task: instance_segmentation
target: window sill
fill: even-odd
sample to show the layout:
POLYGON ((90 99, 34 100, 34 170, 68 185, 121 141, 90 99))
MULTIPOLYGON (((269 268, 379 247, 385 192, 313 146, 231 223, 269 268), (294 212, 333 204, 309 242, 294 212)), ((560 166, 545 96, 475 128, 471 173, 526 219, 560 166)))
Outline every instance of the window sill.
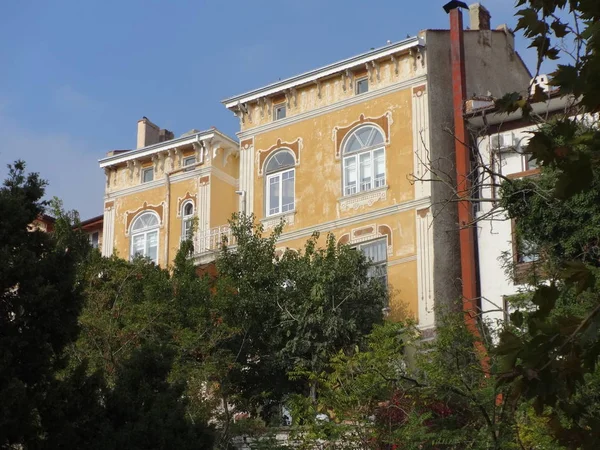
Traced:
POLYGON ((509 173, 506 177, 509 179, 516 179, 530 177, 535 176, 540 174, 540 169, 538 168, 535 168, 524 171, 510 174, 509 173))
POLYGON ((265 230, 273 229, 283 220, 286 225, 292 225, 295 223, 295 219, 296 209, 287 212, 269 216, 260 220, 260 221, 263 226, 265 230))
POLYGON ((342 212, 352 210, 356 210, 365 206, 371 206, 378 201, 387 199, 387 191, 390 187, 387 185, 370 190, 357 193, 339 198, 338 201, 342 212))

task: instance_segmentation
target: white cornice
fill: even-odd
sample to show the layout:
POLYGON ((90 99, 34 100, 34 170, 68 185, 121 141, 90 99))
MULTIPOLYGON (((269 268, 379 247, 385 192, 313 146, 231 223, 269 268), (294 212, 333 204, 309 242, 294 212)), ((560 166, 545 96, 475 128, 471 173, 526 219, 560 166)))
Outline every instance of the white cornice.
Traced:
POLYGON ((402 41, 379 48, 332 64, 265 86, 265 87, 254 90, 223 100, 222 103, 229 109, 235 108, 241 103, 245 103, 257 100, 258 98, 267 96, 303 85, 348 69, 365 64, 371 61, 388 56, 407 50, 411 48, 424 45, 424 41, 418 37, 412 37, 402 41))
POLYGON ((129 151, 104 158, 99 160, 100 167, 102 168, 119 164, 131 160, 145 157, 179 147, 213 139, 218 141, 222 140, 228 143, 235 148, 239 148, 239 143, 227 136, 217 130, 213 130, 205 131, 159 143, 138 149, 129 151))
POLYGON ((422 84, 427 81, 427 75, 420 75, 385 87, 364 93, 359 96, 354 96, 344 100, 319 108, 272 122, 246 130, 236 133, 239 139, 243 139, 275 129, 291 125, 295 123, 337 110, 394 92, 422 84))
POLYGON ((359 222, 366 221, 383 217, 396 213, 425 208, 431 206, 431 197, 426 197, 382 208, 377 210, 373 210, 360 214, 354 214, 349 217, 326 222, 305 228, 288 232, 284 232, 281 236, 278 242, 283 242, 311 236, 315 231, 326 232, 351 225, 359 222))
POLYGON ((237 188, 239 187, 239 180, 223 171, 215 167, 212 167, 210 173, 221 180, 234 187, 237 188))
MULTIPOLYGON (((209 166, 194 170, 181 172, 171 176, 170 182, 171 184, 190 179, 207 175, 212 175, 237 188, 238 186, 238 180, 218 168, 209 166)), ((160 187, 165 185, 165 179, 164 177, 154 181, 133 186, 111 192, 105 195, 105 200, 107 200, 130 195, 160 187)))

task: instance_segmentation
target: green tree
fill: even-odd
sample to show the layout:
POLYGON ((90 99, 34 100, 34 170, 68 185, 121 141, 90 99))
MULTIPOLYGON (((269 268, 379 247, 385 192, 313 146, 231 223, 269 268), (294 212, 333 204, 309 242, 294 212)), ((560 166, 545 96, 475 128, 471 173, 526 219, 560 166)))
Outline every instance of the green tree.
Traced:
POLYGON ((51 420, 55 429, 66 424, 59 424, 49 414, 53 397, 62 387, 54 375, 64 367, 63 349, 78 336, 77 320, 83 300, 81 289, 76 285, 77 267, 86 248, 81 235, 72 231, 68 216, 58 216, 56 233, 50 235, 29 226, 43 213, 48 203, 42 200, 46 183, 35 173, 25 174, 25 162, 18 161, 9 168, 9 174, 0 191, 0 262, 0 399, 0 446, 24 445, 33 448, 42 444, 47 434, 55 431, 48 426, 51 420))
MULTIPOLYGON (((568 111, 533 133, 527 151, 541 164, 542 172, 536 179, 508 182, 503 186, 503 205, 517 222, 518 235, 537 245, 542 256, 542 279, 531 279, 532 289, 529 306, 517 309, 511 316, 512 328, 508 327, 502 334, 497 352, 503 359, 504 373, 499 374, 499 382, 510 385, 516 399, 531 400, 537 413, 549 419, 550 431, 570 448, 597 448, 600 437, 595 402, 598 357, 600 353, 600 299, 598 295, 598 263, 597 250, 599 230, 597 226, 598 166, 600 151, 597 112, 600 106, 600 53, 600 10, 598 2, 587 0, 518 0, 518 25, 538 53, 537 73, 544 61, 560 59, 557 69, 551 74, 551 85, 559 89, 561 94, 573 97, 568 111)), ((524 99, 517 94, 508 94, 496 104, 506 112, 521 109, 526 115, 532 110, 531 103, 546 100, 546 94, 538 87, 530 97, 524 99)))
POLYGON ((475 338, 465 325, 462 314, 446 313, 438 325, 436 339, 426 343, 422 342, 418 330, 411 324, 387 323, 376 327, 368 338, 368 346, 349 353, 340 352, 331 359, 328 369, 321 372, 298 371, 297 375, 319 380, 318 402, 314 404, 299 396, 294 398, 293 416, 297 425, 301 425, 292 436, 308 449, 325 441, 342 448, 388 448, 392 446, 403 449, 534 449, 557 450, 561 448, 546 433, 544 421, 535 419, 528 404, 522 404, 514 412, 511 402, 501 400, 511 398, 511 387, 497 385, 495 375, 500 369, 500 360, 494 356, 490 357, 490 373, 484 373, 480 362, 481 356, 475 345, 475 338))
POLYGON ((382 310, 387 301, 386 289, 377 281, 368 277, 369 263, 361 253, 345 246, 337 247, 332 236, 328 236, 325 248, 318 248, 316 235, 310 238, 302 251, 288 249, 280 254, 276 253, 276 243, 281 234, 283 225, 277 226, 270 235, 265 237, 261 226, 254 224, 252 216, 237 216, 231 224, 236 246, 224 246, 217 260, 218 279, 216 285, 214 310, 221 322, 234 332, 222 348, 229 352, 227 373, 220 384, 224 398, 231 401, 242 411, 249 411, 277 424, 281 422, 280 406, 288 395, 298 392, 315 399, 315 384, 296 379, 290 380, 289 373, 300 368, 319 371, 325 368, 331 356, 339 351, 353 348, 383 317, 382 310))

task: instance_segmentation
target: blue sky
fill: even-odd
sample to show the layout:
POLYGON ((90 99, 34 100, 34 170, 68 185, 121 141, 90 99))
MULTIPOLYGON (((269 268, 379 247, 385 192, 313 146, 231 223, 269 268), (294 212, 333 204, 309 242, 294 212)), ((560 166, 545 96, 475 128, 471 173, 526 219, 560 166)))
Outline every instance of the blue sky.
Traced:
MULTIPOLYGON (((4 2, 0 20, 0 178, 4 180, 7 164, 18 158, 26 160, 29 170, 37 171, 50 182, 47 194, 61 197, 67 208, 79 210, 83 218, 101 214, 104 177, 96 162, 110 149, 129 149, 135 146, 137 120, 144 116, 179 135, 193 128, 204 129, 214 126, 233 137, 238 127, 237 119, 219 103, 222 99, 383 45, 389 40, 396 42, 427 28, 448 28, 448 19, 442 8, 444 0, 383 0, 368 2, 353 0, 252 0, 184 0, 157 1, 151 0, 21 0, 17 2, 4 2)), ((513 0, 482 0, 492 14, 492 26, 506 23, 515 27, 513 0)), ((519 35, 516 46, 531 69, 536 58, 519 35)))

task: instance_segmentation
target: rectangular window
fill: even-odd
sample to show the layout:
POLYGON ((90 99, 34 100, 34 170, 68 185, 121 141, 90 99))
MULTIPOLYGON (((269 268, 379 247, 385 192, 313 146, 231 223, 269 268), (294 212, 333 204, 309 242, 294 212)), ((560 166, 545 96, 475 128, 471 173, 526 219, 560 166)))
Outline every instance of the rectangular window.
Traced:
POLYGON ((539 167, 536 159, 530 159, 531 155, 526 154, 524 155, 525 161, 525 169, 526 171, 536 169, 539 167))
POLYGON ((282 119, 286 117, 286 105, 287 104, 283 103, 281 104, 277 104, 273 106, 274 110, 273 112, 274 120, 278 120, 282 119))
POLYGON ((189 171, 194 169, 195 168, 190 166, 193 166, 196 162, 196 157, 194 156, 190 156, 192 157, 187 157, 183 159, 183 167, 185 168, 184 171, 189 171))
POLYGON ((94 248, 98 248, 99 244, 99 232, 95 232, 90 234, 90 243, 93 249, 94 248))
POLYGON ((535 244, 530 241, 521 238, 517 242, 517 263, 521 264, 524 263, 529 263, 537 261, 541 258, 540 257, 535 244))
POLYGON ((142 233, 132 236, 131 245, 131 251, 130 255, 132 258, 136 256, 141 256, 149 258, 156 264, 158 264, 158 231, 150 231, 148 232, 142 233))
POLYGON ((381 148, 374 150, 365 152, 355 155, 345 157, 343 165, 344 167, 344 195, 350 195, 386 186, 385 165, 385 150, 381 148))
POLYGON ((368 92, 368 78, 364 77, 366 78, 361 78, 357 80, 356 81, 356 94, 360 94, 368 92))
POLYGON ((359 155, 360 179, 360 190, 363 191, 372 190, 372 156, 370 152, 359 155))
POLYGON ((149 168, 144 168, 142 171, 142 183, 145 183, 153 181, 154 177, 154 168, 152 167, 147 167, 149 168))
POLYGON ((344 174, 345 178, 344 189, 344 195, 351 195, 357 193, 357 179, 356 160, 356 156, 352 156, 344 159, 344 174))
POLYGON ((365 255, 372 265, 369 269, 368 274, 369 278, 374 278, 380 280, 384 286, 387 286, 387 243, 386 239, 378 239, 380 240, 372 241, 358 245, 358 249, 365 255))
POLYGON ((295 206, 294 180, 295 174, 294 168, 286 171, 273 174, 267 177, 267 209, 266 207, 267 216, 293 211, 295 206))
POLYGON ((193 218, 184 218, 183 221, 181 241, 194 238, 193 237, 192 233, 193 229, 193 218))

